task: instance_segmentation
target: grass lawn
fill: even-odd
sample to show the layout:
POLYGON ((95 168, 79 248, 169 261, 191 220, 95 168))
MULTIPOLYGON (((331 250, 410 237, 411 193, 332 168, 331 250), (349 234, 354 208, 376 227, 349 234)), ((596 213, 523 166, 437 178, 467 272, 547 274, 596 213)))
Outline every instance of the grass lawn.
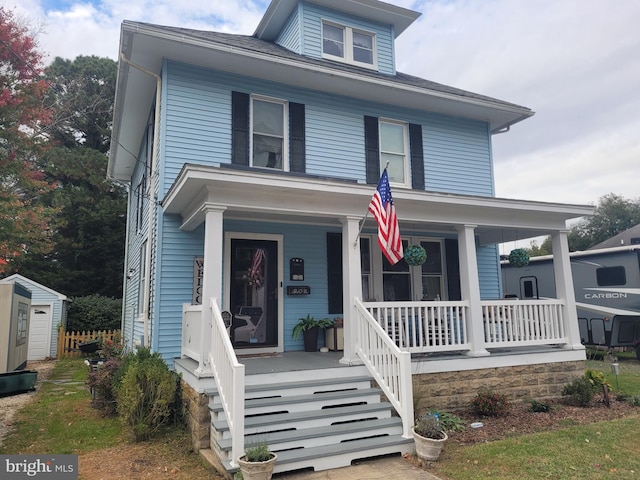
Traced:
MULTIPOLYGON (((569 426, 560 430, 510 438, 489 443, 464 446, 449 442, 432 471, 435 475, 448 480, 463 480, 498 479, 511 480, 568 479, 592 480, 601 479, 640 479, 640 443, 637 438, 640 427, 640 408, 637 416, 579 426, 569 426)), ((586 368, 604 373, 607 380, 614 388, 614 395, 619 394, 630 396, 640 395, 640 364, 634 355, 619 355, 619 373, 617 377, 611 372, 611 362, 596 355, 586 362, 586 368)))
POLYGON ((119 419, 115 417, 105 417, 90 405, 91 397, 85 385, 88 369, 80 358, 57 360, 49 379, 40 384, 35 398, 17 413, 13 421, 13 429, 5 438, 0 453, 9 454, 79 454, 79 479, 89 480, 103 478, 113 480, 128 480, 167 477, 180 480, 212 480, 220 478, 210 466, 206 465, 197 452, 192 450, 189 434, 184 428, 178 426, 166 428, 163 434, 145 442, 134 443, 125 434, 119 419))

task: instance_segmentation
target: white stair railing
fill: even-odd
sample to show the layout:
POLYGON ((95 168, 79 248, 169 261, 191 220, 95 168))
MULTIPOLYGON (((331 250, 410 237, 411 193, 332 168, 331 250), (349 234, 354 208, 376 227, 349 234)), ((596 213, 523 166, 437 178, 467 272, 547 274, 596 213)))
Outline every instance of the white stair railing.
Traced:
POLYGON ((356 346, 355 350, 403 421, 403 437, 412 438, 411 428, 414 422, 411 364, 411 354, 400 350, 360 301, 356 297, 355 302, 356 312, 354 326, 356 330, 356 346))
POLYGON ((237 458, 244 454, 244 419, 245 411, 244 407, 245 391, 245 366, 239 363, 236 356, 219 308, 216 299, 212 298, 210 304, 212 312, 212 328, 211 351, 209 355, 210 364, 215 380, 218 392, 227 420, 232 440, 231 459, 232 466, 237 466, 237 458))

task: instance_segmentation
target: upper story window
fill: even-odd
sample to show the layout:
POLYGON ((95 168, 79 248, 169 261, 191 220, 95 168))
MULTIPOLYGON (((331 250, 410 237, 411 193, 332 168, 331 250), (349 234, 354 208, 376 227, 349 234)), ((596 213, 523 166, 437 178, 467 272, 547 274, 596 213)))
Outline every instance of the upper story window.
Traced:
POLYGON ((379 119, 380 167, 381 173, 388 163, 387 171, 390 183, 405 186, 409 186, 409 160, 408 126, 406 123, 392 120, 379 119))
POLYGON ((284 170, 288 170, 287 156, 288 134, 288 124, 286 102, 282 100, 260 97, 252 97, 251 109, 252 119, 251 123, 252 131, 252 147, 251 166, 284 170))
POLYGON ((323 22, 322 49, 323 53, 323 57, 370 68, 375 68, 376 64, 375 45, 375 35, 372 33, 332 23, 323 22))

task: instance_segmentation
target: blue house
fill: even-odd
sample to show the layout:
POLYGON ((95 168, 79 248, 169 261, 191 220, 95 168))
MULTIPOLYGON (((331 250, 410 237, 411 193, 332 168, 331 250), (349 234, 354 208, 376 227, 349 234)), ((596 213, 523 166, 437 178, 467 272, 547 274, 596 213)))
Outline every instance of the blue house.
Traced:
POLYGON ((499 388, 513 399, 549 397, 558 394, 567 379, 579 374, 585 356, 578 330, 567 243, 567 220, 591 214, 593 207, 495 198, 491 137, 534 115, 528 108, 397 72, 394 41, 420 14, 375 0, 272 0, 252 37, 126 21, 122 25, 109 176, 130 186, 122 330, 127 345, 148 345, 182 375, 195 446, 230 469, 256 435, 264 435, 279 456, 275 471, 348 465, 355 458, 413 450, 410 428, 414 419, 412 383, 423 385, 430 407, 455 407, 473 397, 480 386, 499 388), (552 235, 557 299, 503 299, 498 244, 541 235, 552 235), (423 246, 427 255, 423 265, 390 264, 378 249, 376 220, 364 214, 386 166, 404 246, 423 246), (331 352, 303 352, 303 339, 291 336, 297 321, 306 315, 343 321, 329 332, 331 352))

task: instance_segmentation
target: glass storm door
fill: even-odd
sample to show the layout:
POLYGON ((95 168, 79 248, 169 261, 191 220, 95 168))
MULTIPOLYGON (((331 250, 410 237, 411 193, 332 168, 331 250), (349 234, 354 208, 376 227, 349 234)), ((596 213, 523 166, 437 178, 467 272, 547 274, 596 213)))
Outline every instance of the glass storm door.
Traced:
POLYGON ((231 239, 230 309, 233 316, 230 334, 233 345, 237 348, 254 348, 276 346, 278 341, 278 246, 277 241, 248 239, 231 239))

